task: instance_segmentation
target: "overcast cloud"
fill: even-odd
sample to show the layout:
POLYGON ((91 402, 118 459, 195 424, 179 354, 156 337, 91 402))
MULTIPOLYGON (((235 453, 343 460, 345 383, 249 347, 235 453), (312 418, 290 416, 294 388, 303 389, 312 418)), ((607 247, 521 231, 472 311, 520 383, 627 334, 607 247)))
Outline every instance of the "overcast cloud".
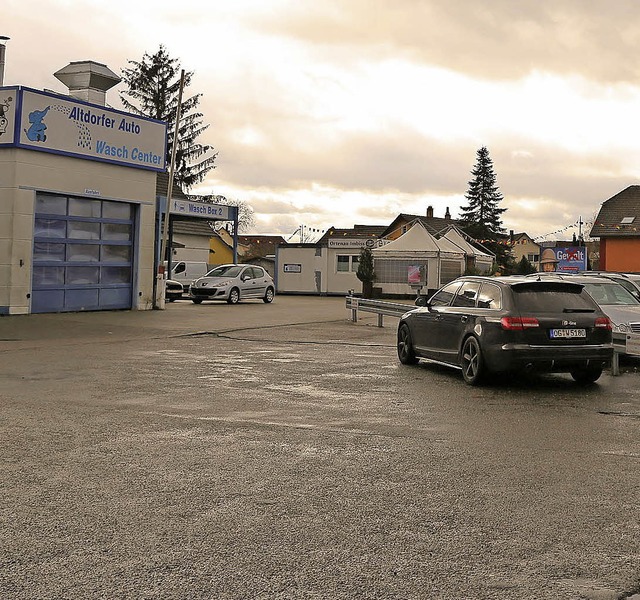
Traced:
MULTIPOLYGON (((640 161, 637 109, 640 104, 640 21, 637 3, 631 0, 521 0, 453 1, 425 0, 260 0, 157 2, 45 0, 4 0, 1 34, 8 36, 4 84, 67 91, 51 74, 72 61, 91 59, 108 65, 115 73, 163 44, 195 77, 187 93, 203 93, 200 109, 210 127, 200 139, 218 150, 217 168, 193 192, 221 194, 250 203, 256 214, 256 233, 291 234, 299 224, 319 229, 366 224, 388 224, 399 212, 423 214, 430 205, 438 217, 448 208, 457 218, 479 147, 488 146, 507 211, 503 216, 505 228, 540 237, 593 217, 602 202, 637 181, 640 161)), ((120 84, 106 96, 109 104, 119 108, 120 84)))

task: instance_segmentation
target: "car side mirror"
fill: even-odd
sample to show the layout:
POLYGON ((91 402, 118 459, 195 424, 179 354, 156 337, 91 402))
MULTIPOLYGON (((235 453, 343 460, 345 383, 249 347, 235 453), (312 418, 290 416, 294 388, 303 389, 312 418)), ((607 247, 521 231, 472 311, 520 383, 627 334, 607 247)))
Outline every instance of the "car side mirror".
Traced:
POLYGON ((426 296, 421 295, 416 298, 415 303, 416 306, 422 306, 420 307, 426 306, 428 305, 427 298, 426 296))

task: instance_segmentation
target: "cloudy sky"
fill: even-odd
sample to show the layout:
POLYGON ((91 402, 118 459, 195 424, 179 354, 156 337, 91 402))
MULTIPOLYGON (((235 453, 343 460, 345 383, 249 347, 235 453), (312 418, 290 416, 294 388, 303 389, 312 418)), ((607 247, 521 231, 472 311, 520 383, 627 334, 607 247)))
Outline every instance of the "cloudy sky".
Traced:
MULTIPOLYGON (((505 228, 543 239, 569 239, 579 219, 591 222, 601 203, 638 180, 640 172, 640 8, 636 0, 186 0, 180 2, 128 0, 3 0, 0 34, 8 37, 4 83, 67 92, 52 74, 72 61, 96 60, 116 72, 165 45, 169 54, 195 75, 186 94, 203 93, 200 108, 210 126, 200 140, 218 150, 217 167, 192 193, 220 194, 249 203, 256 215, 255 233, 292 234, 300 224, 319 230, 361 224, 388 224, 399 213, 423 214, 432 205, 435 216, 443 216, 447 207, 457 218, 480 146, 488 147, 503 200, 505 228)), ((107 102, 118 109, 121 84, 108 93, 107 102)))

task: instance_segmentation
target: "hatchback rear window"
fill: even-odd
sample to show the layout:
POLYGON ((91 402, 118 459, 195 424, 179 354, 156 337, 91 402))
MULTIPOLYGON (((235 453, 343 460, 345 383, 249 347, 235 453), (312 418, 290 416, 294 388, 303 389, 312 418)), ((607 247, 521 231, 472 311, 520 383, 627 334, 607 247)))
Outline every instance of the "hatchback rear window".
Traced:
POLYGON ((587 293, 577 286, 566 286, 554 284, 550 285, 545 284, 534 286, 523 285, 513 287, 515 302, 520 312, 541 313, 549 312, 554 313, 566 311, 595 311, 597 307, 587 293))

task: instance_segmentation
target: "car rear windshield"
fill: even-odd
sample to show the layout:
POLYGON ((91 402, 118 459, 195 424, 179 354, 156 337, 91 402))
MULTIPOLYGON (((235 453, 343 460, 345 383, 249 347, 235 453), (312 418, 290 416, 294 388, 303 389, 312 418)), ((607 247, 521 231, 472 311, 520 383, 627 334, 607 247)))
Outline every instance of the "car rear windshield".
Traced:
POLYGON ((581 312, 597 310, 593 300, 578 286, 554 283, 534 285, 521 285, 513 287, 516 305, 521 313, 550 313, 577 311, 581 312))

